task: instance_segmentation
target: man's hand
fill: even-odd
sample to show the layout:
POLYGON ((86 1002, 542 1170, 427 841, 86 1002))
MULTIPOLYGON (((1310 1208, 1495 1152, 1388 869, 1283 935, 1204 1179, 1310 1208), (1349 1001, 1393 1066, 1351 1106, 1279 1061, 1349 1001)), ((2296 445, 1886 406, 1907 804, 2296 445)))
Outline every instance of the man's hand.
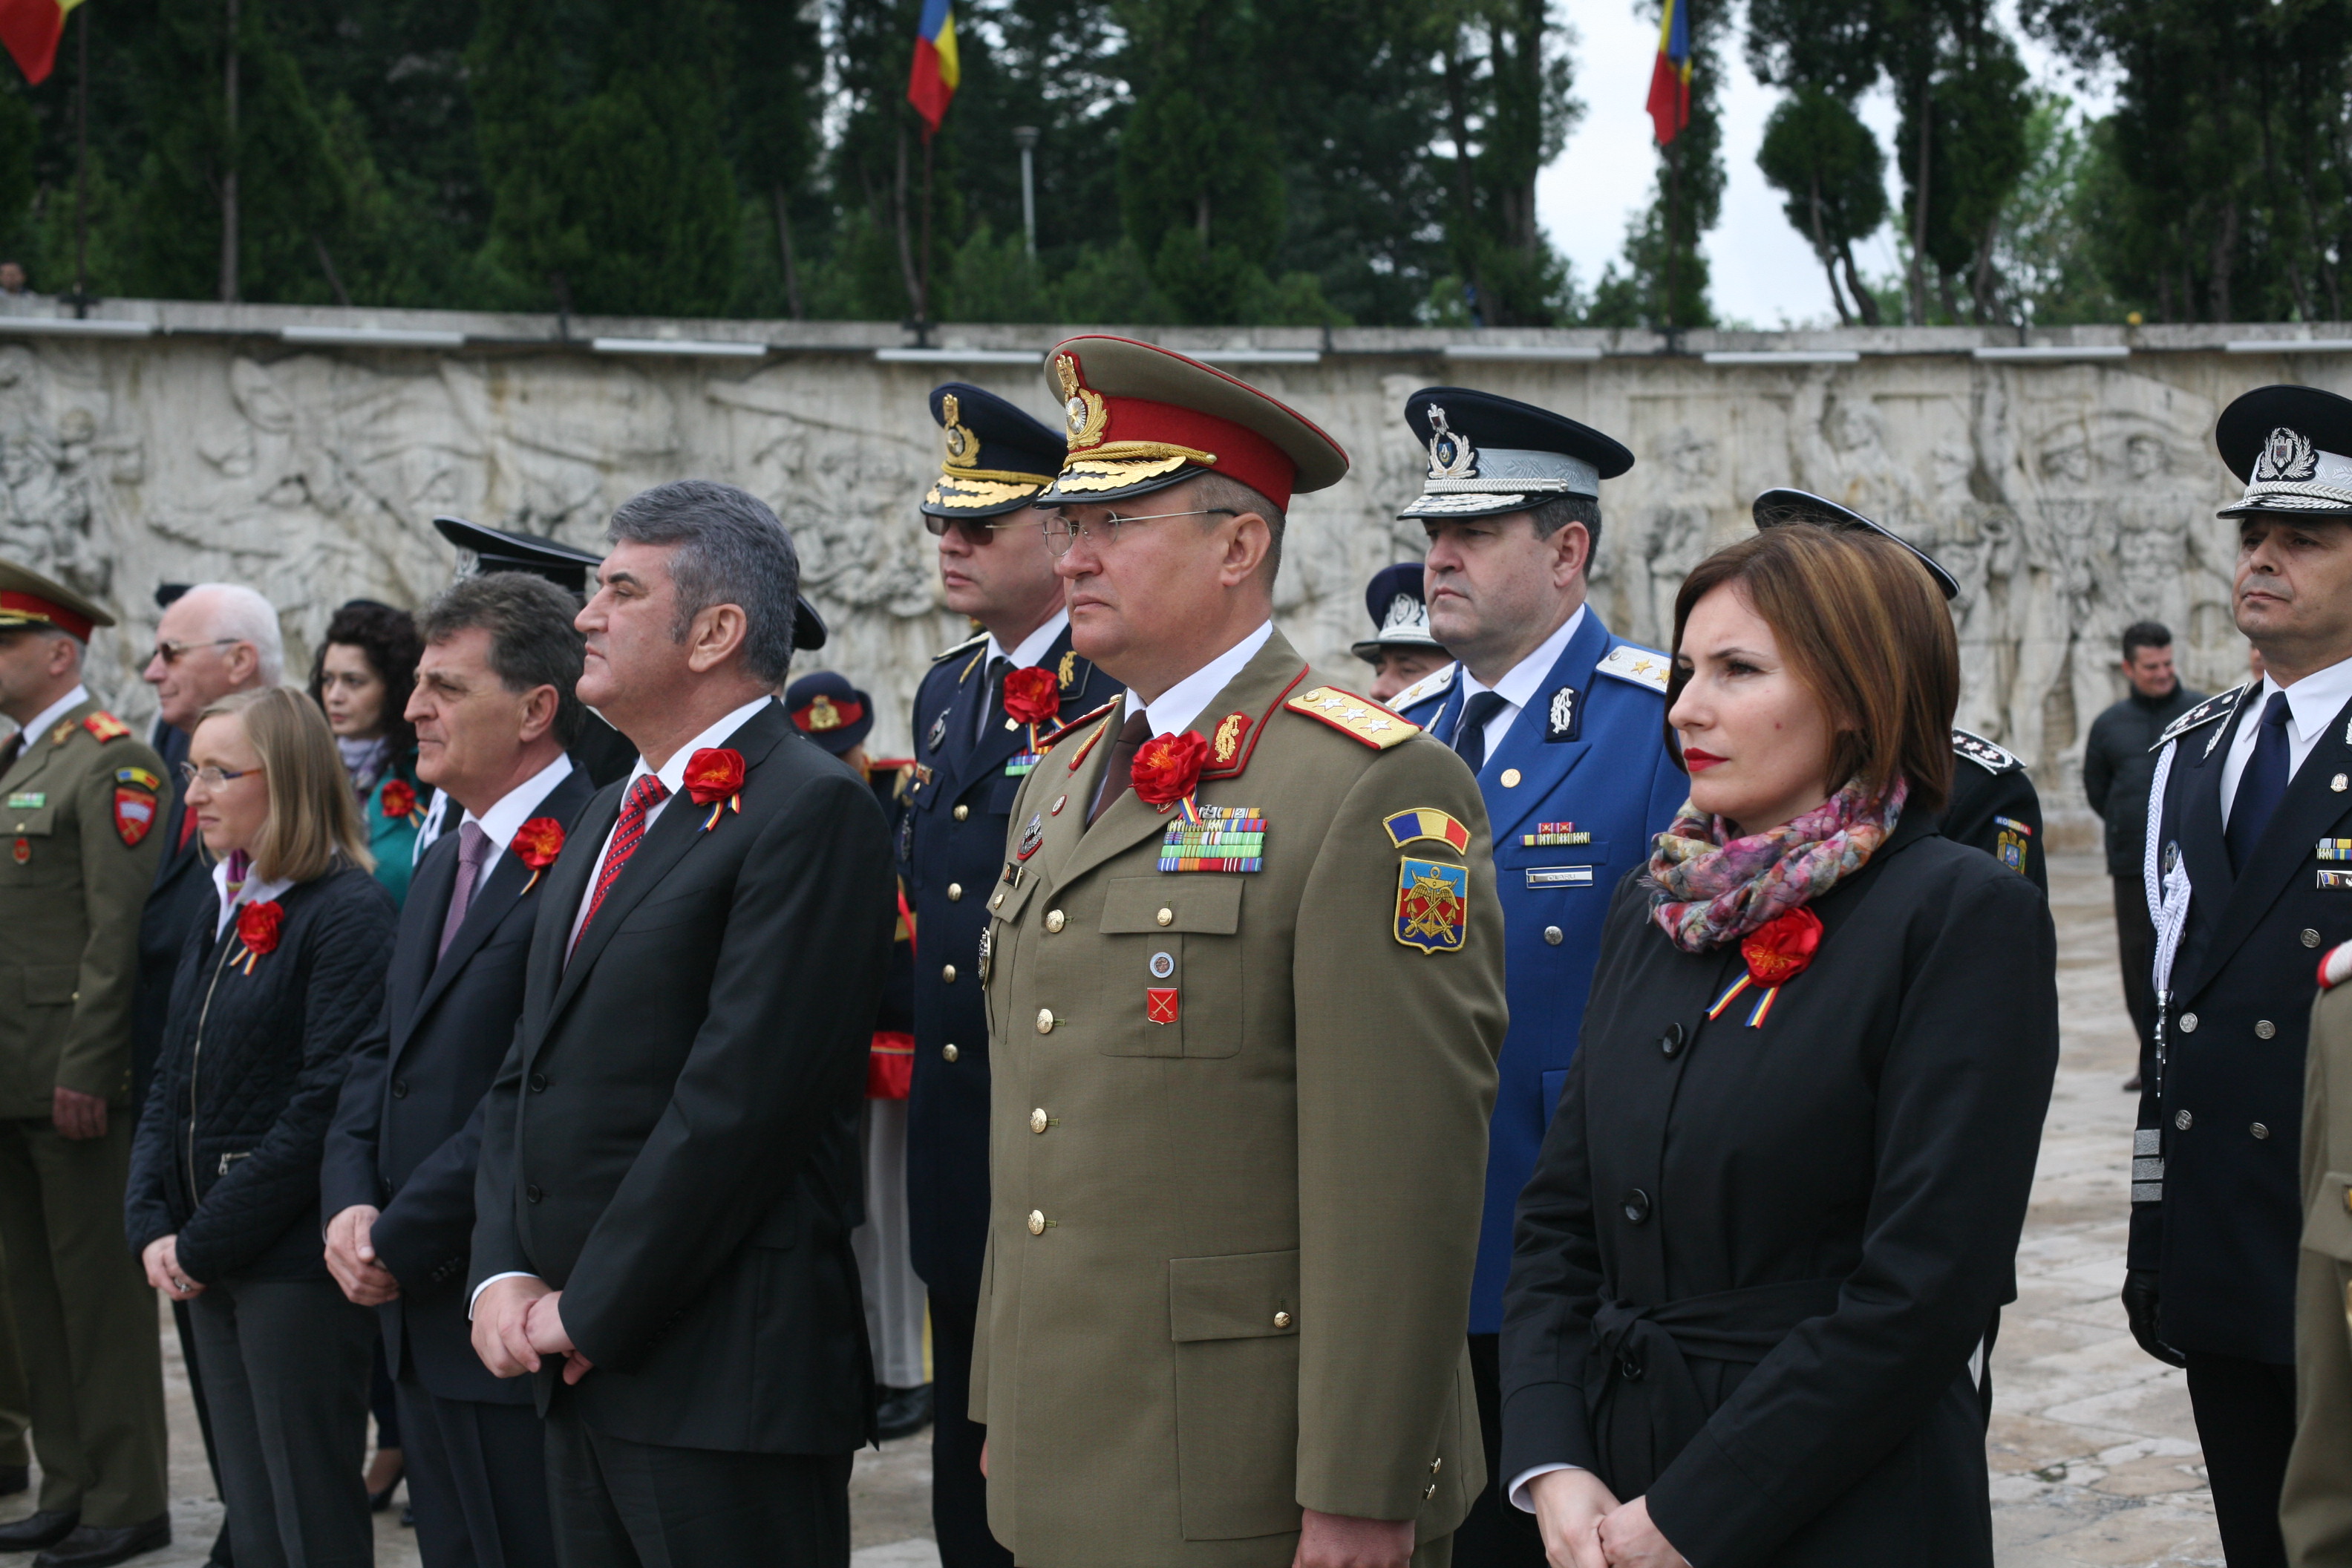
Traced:
POLYGON ((2172 1367, 2185 1367, 2185 1355, 2161 1339, 2158 1332, 2158 1274, 2154 1269, 2129 1269, 2121 1295, 2130 1332, 2144 1352, 2172 1367))
POLYGON ((1610 1568, 1691 1568, 1685 1558, 1670 1544, 1650 1519, 1645 1498, 1638 1498, 1615 1509, 1601 1523, 1599 1536, 1610 1568))
POLYGON ((1294 1568, 1407 1568, 1414 1548, 1414 1528, 1412 1521, 1370 1520, 1323 1513, 1310 1509, 1304 1510, 1299 1542, 1294 1559, 1294 1568))
POLYGON ((531 1305, 537 1299, 552 1293, 545 1282, 533 1277, 515 1276, 496 1279, 483 1289, 474 1303, 471 1337, 474 1349, 487 1369, 500 1379, 537 1372, 541 1363, 540 1353, 530 1346, 525 1326, 531 1305))
POLYGON ((61 1135, 68 1140, 88 1141, 104 1137, 108 1130, 108 1105, 104 1097, 87 1094, 57 1085, 53 1090, 53 1121, 61 1135))
POLYGON ((593 1366, 574 1346, 562 1324, 561 1315, 561 1290, 540 1297, 530 1303, 523 1331, 532 1349, 543 1355, 562 1353, 567 1359, 562 1376, 567 1385, 576 1384, 593 1366))
POLYGON ((149 1284, 178 1301, 190 1300, 204 1291, 205 1286, 187 1277, 179 1265, 176 1254, 176 1234, 152 1240, 142 1251, 142 1258, 149 1284))
POLYGON ((1607 1561, 1599 1535, 1601 1521, 1619 1507, 1617 1499, 1590 1469, 1567 1469, 1539 1474, 1526 1485, 1528 1497, 1534 1504, 1549 1568, 1606 1568, 1607 1561))
POLYGON ((401 1291, 397 1279, 379 1264, 371 1240, 373 1226, 381 1214, 373 1205, 354 1205, 338 1213, 328 1224, 325 1240, 325 1262, 349 1300, 362 1306, 378 1306, 397 1299, 401 1291))

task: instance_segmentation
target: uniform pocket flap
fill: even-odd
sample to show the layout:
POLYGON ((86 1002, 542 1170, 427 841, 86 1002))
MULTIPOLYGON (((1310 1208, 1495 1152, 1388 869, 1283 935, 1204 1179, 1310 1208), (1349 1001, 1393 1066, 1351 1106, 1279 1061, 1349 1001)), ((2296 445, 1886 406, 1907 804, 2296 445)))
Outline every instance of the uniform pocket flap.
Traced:
POLYGON ((1171 1340, 1180 1342, 1296 1334, 1300 1267, 1298 1251, 1293 1250, 1171 1259, 1169 1264, 1171 1340))
POLYGON ((1102 933, 1142 933, 1169 931, 1232 935, 1237 931, 1244 880, 1239 876, 1192 874, 1118 879, 1109 882, 1099 929, 1102 933))
POLYGON ((989 895, 988 907, 992 915, 1009 923, 1016 921, 1038 879, 1022 870, 1016 870, 1020 881, 1014 883, 1000 879, 989 895))
POLYGON ((0 812, 0 826, 12 835, 34 837, 45 837, 52 835, 56 806, 45 805, 39 807, 17 807, 0 812))
POLYGON ((2302 1247, 2342 1261, 2352 1262, 2352 1174, 2336 1171, 2326 1172, 2319 1194, 2305 1217, 2301 1242, 2302 1247))
POLYGON ((25 1003, 35 1005, 68 1004, 76 1000, 79 973, 78 965, 28 965, 23 970, 25 1003))

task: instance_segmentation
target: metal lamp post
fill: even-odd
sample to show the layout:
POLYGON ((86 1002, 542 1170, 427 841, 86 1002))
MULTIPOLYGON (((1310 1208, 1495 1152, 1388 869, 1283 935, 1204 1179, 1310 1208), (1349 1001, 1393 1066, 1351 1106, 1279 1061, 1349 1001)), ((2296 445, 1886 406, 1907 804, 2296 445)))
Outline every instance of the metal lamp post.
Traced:
POLYGON ((1034 184, 1034 152, 1040 139, 1040 130, 1033 125, 1013 128, 1013 136, 1020 152, 1023 208, 1027 254, 1034 259, 1036 253, 1036 230, 1034 184))

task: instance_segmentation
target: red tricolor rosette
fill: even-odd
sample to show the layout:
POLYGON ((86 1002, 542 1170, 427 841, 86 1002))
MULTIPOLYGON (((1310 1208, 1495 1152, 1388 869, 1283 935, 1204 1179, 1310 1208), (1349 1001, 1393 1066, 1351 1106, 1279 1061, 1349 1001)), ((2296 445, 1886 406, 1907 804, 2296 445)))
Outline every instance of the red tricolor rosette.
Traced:
POLYGON ((1059 683, 1055 672, 1040 666, 1013 670, 1004 677, 1003 707, 1009 717, 1024 724, 1036 726, 1059 715, 1059 683))
POLYGON ((723 809, 740 810, 740 793, 747 773, 741 754, 730 748, 703 748, 692 754, 683 779, 691 799, 698 805, 708 805, 713 807, 701 830, 707 832, 716 825, 723 809))
POLYGON ((1811 963, 1822 941, 1822 922, 1809 908, 1799 906, 1759 927, 1741 942, 1741 952, 1752 979, 1761 986, 1777 986, 1802 973, 1811 963))
POLYGON ((283 907, 273 900, 244 905, 238 911, 236 922, 238 937, 247 955, 241 966, 244 973, 251 974, 255 960, 274 951, 278 944, 284 914, 283 907))
POLYGON ((1207 758, 1208 742, 1198 733, 1189 730, 1172 734, 1163 734, 1146 741, 1138 749, 1131 766, 1131 781, 1139 797, 1155 806, 1167 807, 1192 795, 1207 758))
POLYGON ((387 820, 406 820, 412 818, 418 807, 415 791, 404 781, 394 776, 385 782, 380 795, 380 805, 387 820))
POLYGON ((558 858, 564 845, 565 836, 562 822, 551 816, 539 816, 529 819, 518 828, 508 847, 519 861, 531 870, 532 875, 522 892, 527 894, 534 887, 541 872, 558 858))

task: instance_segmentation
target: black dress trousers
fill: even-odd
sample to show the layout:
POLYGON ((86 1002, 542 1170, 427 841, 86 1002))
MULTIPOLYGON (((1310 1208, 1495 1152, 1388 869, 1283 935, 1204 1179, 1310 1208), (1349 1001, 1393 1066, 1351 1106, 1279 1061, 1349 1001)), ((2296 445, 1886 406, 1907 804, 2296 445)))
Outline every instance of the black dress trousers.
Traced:
POLYGON ((935 1404, 933 1432, 933 1522, 943 1568, 1011 1568, 1014 1558, 991 1533, 987 1521, 986 1484, 978 1467, 987 1428, 969 1419, 969 1394, 977 1307, 973 1300, 946 1295, 935 1289, 929 1293, 935 1404))
POLYGON ((407 1480, 423 1568, 554 1568, 557 1562, 543 1453, 543 1425, 532 1406, 436 1397, 412 1377, 395 1380, 407 1480))

